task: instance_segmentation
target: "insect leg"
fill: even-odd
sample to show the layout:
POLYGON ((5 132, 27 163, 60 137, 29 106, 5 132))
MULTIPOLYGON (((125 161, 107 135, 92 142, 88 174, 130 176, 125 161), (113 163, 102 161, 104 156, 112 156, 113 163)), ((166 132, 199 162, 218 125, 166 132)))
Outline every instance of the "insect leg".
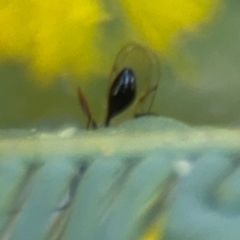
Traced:
POLYGON ((82 92, 80 87, 78 87, 78 97, 80 105, 85 115, 87 116, 88 120, 87 124, 87 128, 88 130, 91 125, 95 130, 97 127, 97 125, 95 121, 92 117, 92 115, 89 107, 85 97, 83 93, 82 92))
POLYGON ((148 110, 145 113, 142 108, 142 113, 137 113, 136 112, 135 117, 138 117, 142 115, 146 115, 149 114, 152 107, 153 103, 155 99, 156 93, 158 86, 158 84, 154 86, 147 92, 138 100, 137 106, 140 105, 142 106, 142 104, 147 97, 151 94, 153 94, 153 96, 150 103, 148 110))

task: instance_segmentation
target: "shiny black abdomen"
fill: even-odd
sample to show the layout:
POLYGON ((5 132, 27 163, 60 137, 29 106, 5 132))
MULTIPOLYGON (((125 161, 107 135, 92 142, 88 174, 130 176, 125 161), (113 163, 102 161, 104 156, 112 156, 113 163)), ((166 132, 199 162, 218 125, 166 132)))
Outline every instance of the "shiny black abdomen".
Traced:
POLYGON ((108 101, 108 111, 105 123, 105 127, 109 125, 111 119, 120 113, 132 104, 136 96, 136 78, 134 72, 129 68, 124 68, 117 76, 112 85, 109 92, 108 101))

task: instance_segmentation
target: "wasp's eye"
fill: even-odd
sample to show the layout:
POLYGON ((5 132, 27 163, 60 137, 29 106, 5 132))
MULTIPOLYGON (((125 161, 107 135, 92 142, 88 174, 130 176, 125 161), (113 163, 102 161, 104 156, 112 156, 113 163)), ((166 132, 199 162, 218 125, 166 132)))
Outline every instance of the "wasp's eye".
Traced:
POLYGON ((112 85, 109 92, 108 101, 108 112, 107 117, 104 125, 108 126, 112 118, 120 113, 125 109, 134 101, 136 94, 136 79, 134 74, 132 70, 128 68, 124 68, 117 76, 112 85))

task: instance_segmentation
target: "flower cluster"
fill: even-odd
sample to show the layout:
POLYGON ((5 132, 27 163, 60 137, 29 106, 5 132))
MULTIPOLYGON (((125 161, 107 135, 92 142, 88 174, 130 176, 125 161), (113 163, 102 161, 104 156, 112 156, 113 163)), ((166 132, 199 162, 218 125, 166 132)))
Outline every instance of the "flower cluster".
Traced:
POLYGON ((74 0, 70 1, 62 0, 11 0, 0 2, 0 60, 10 59, 27 62, 28 66, 34 73, 44 75, 41 81, 49 81, 55 76, 60 73, 67 73, 82 77, 92 73, 100 74, 106 70, 106 65, 110 65, 113 59, 108 59, 119 50, 118 49, 113 53, 109 54, 110 50, 125 44, 129 41, 135 40, 142 41, 149 44, 158 51, 163 51, 168 48, 173 38, 179 30, 186 29, 194 29, 195 26, 209 15, 215 4, 215 0, 180 0, 176 1, 170 0, 120 0, 113 3, 109 6, 109 1, 103 0, 74 0), (109 49, 106 49, 106 45, 109 45, 109 49), (114 9, 118 11, 112 11, 114 9))

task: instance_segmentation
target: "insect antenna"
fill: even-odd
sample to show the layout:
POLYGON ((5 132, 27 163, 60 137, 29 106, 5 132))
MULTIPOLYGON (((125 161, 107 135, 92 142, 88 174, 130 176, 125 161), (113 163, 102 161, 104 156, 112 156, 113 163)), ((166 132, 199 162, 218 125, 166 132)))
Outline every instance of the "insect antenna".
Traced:
POLYGON ((82 110, 87 117, 88 119, 86 128, 89 129, 92 125, 92 128, 96 129, 97 127, 97 125, 95 121, 92 116, 92 114, 90 110, 90 108, 82 91, 80 87, 78 87, 78 97, 80 105, 82 109, 82 110))

